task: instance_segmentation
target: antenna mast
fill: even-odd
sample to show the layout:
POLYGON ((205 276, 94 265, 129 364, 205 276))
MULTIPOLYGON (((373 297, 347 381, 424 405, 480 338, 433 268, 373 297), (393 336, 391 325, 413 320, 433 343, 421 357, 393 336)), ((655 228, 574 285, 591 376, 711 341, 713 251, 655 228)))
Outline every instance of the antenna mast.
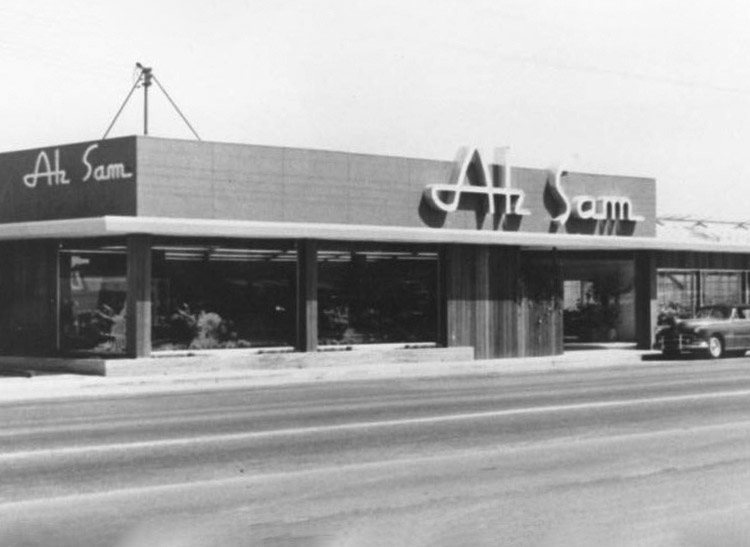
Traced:
POLYGON ((152 68, 143 66, 139 61, 135 67, 140 71, 136 80, 112 121, 103 135, 102 140, 105 140, 127 104, 138 85, 142 85, 144 92, 144 112, 143 116, 144 130, 144 135, 148 135, 148 89, 154 81, 175 110, 191 131, 198 141, 202 140, 197 133, 153 73, 152 68))
POLYGON ((140 77, 144 91, 144 135, 148 135, 148 90, 152 83, 153 76, 151 67, 145 67, 140 63, 136 63, 136 67, 141 70, 140 77))

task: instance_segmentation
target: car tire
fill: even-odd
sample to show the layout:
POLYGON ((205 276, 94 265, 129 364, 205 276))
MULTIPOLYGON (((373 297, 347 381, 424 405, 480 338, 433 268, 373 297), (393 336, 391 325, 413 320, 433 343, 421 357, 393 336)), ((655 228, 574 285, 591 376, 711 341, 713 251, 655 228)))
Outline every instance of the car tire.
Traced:
POLYGON ((725 353, 724 347, 724 343, 721 337, 716 335, 712 335, 708 341, 708 348, 709 356, 713 359, 717 359, 723 357, 725 353))

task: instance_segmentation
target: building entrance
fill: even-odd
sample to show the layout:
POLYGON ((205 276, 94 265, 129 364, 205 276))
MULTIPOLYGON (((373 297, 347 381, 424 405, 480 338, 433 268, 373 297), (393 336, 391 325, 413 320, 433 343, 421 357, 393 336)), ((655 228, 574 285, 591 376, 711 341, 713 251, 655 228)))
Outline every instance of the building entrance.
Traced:
POLYGON ((585 257, 569 256, 561 259, 561 268, 563 280, 563 327, 565 343, 610 342, 634 342, 636 338, 635 311, 635 270, 633 258, 585 257))

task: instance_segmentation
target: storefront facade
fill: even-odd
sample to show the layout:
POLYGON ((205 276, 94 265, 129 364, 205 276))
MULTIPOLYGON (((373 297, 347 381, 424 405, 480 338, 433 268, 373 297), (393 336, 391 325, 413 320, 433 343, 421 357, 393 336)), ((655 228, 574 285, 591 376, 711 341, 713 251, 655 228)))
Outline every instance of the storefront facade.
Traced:
POLYGON ((742 244, 710 245, 689 241, 671 242, 657 237, 655 180, 514 167, 503 149, 490 154, 463 148, 451 162, 283 148, 130 137, 1 154, 0 259, 0 356, 148 357, 166 352, 251 349, 308 353, 341 346, 472 347, 476 359, 562 354, 565 341, 632 341, 649 348, 653 330, 668 301, 684 307, 716 297, 746 298, 750 257, 742 244))

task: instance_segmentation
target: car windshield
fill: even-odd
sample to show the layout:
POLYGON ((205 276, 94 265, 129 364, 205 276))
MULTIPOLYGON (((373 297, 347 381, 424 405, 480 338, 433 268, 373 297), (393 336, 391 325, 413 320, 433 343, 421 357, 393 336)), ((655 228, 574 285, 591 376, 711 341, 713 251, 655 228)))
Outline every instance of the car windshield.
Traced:
POLYGON ((705 319, 709 318, 720 319, 726 319, 730 317, 730 313, 731 309, 723 307, 716 307, 713 306, 709 307, 699 308, 696 313, 695 317, 699 319, 705 319))

